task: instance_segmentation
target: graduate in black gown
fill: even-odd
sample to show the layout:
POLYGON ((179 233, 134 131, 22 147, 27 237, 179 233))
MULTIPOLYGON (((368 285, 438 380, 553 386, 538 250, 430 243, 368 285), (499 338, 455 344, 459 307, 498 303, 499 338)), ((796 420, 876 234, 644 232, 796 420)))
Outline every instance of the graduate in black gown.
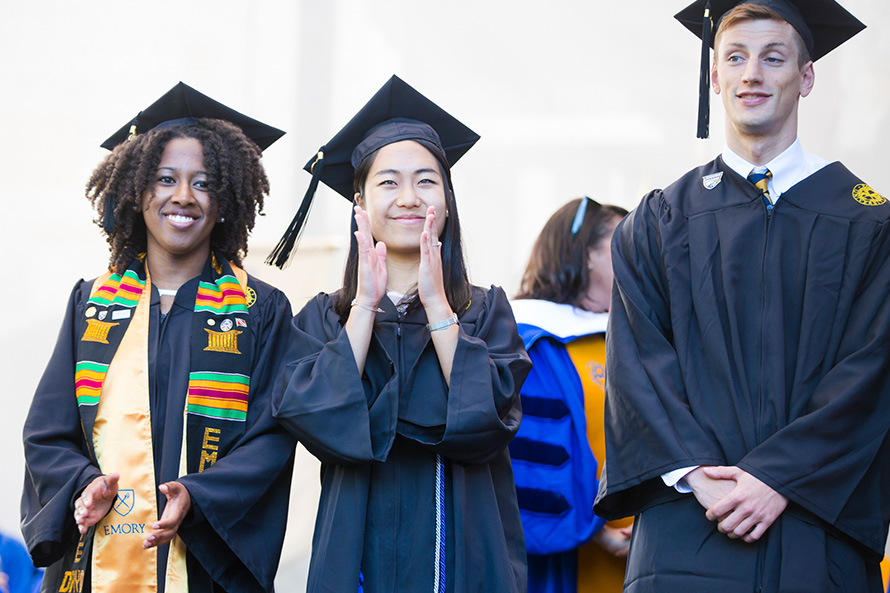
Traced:
MULTIPOLYGON (((276 416, 322 463, 322 489, 313 542, 308 585, 309 592, 473 591, 524 592, 526 588, 525 548, 507 446, 517 430, 521 416, 519 389, 530 367, 505 294, 497 286, 486 289, 469 284, 461 250, 460 228, 449 168, 479 137, 398 78, 394 76, 341 132, 318 152, 306 169, 355 204, 351 244, 342 290, 316 296, 293 320, 299 334, 286 369, 286 382, 272 400, 276 416)), ((279 264, 286 258, 306 208, 301 208, 288 236, 273 256, 279 264)))
MULTIPOLYGON (((717 30, 710 85, 722 98, 726 113, 726 146, 721 156, 650 195, 617 228, 613 242, 614 288, 607 342, 607 464, 595 510, 607 518, 637 513, 624 589, 630 592, 881 591, 879 567, 890 517, 890 350, 890 203, 838 162, 830 163, 804 152, 797 137, 798 103, 813 89, 813 62, 864 27, 834 1, 760 0, 736 7, 736 0, 709 3, 717 30)), ((704 0, 677 15, 701 34, 704 0)))
POLYGON ((34 397, 24 429, 26 475, 22 506, 22 529, 34 564, 47 567, 44 591, 211 592, 271 591, 283 540, 295 441, 271 416, 270 391, 292 338, 290 304, 280 291, 246 274, 238 267, 247 249, 247 237, 269 188, 260 152, 284 133, 257 122, 180 83, 102 145, 112 150, 88 182, 87 195, 96 208, 111 250, 110 271, 93 281, 76 282, 54 352, 34 397))

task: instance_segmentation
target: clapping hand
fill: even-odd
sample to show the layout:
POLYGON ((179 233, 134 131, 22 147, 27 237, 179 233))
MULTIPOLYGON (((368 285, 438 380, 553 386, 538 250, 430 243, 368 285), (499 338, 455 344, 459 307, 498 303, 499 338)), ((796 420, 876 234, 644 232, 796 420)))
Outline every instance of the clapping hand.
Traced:
POLYGON ((96 478, 87 486, 75 502, 74 518, 80 534, 84 534, 89 527, 99 522, 109 511, 117 496, 119 473, 112 473, 108 475, 96 478))

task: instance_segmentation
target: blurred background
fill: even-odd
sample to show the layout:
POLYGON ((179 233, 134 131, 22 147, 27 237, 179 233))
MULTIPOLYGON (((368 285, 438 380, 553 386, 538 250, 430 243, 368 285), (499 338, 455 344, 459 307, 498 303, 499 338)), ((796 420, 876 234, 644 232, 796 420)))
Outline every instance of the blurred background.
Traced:
MULTIPOLYGON (((671 17, 687 2, 564 0, 548 3, 514 0, 428 2, 400 0, 254 0, 155 0, 151 2, 33 0, 5 2, 0 9, 0 170, 5 185, 0 194, 14 213, 0 218, 9 290, 2 291, 2 375, 7 377, 0 410, 0 476, 8 485, 0 491, 0 530, 19 535, 19 501, 23 472, 21 428, 34 390, 54 344, 70 288, 78 278, 94 278, 106 268, 108 252, 82 188, 105 153, 98 144, 180 80, 242 112, 288 131, 263 157, 272 188, 265 215, 255 226, 246 269, 286 291, 296 311, 315 293, 339 288, 348 237, 350 203, 321 185, 297 258, 284 273, 261 264, 293 216, 310 178, 302 167, 394 72, 483 136, 452 172, 473 283, 498 284, 514 294, 534 238, 550 214, 565 201, 582 195, 632 208, 649 189, 666 186, 689 169, 712 159, 723 147, 723 108, 712 97, 711 140, 695 139, 699 42, 671 17)), ((890 133, 890 3, 886 0, 842 0, 869 28, 816 64, 816 90, 802 102, 800 136, 806 151, 843 163, 883 195, 890 193, 890 166, 885 145, 890 133)), ((302 448, 298 451, 287 539, 277 583, 281 592, 303 591, 318 492, 318 463, 302 448)))

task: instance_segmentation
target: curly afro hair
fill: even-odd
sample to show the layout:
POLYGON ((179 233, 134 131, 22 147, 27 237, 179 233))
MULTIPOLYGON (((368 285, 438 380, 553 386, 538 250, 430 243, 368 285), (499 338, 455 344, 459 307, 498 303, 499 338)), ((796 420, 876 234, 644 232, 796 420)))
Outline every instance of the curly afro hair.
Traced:
POLYGON ((118 145, 93 172, 86 186, 86 195, 98 213, 96 223, 102 228, 110 247, 110 269, 121 274, 138 254, 145 251, 147 242, 146 227, 140 205, 143 194, 152 188, 163 151, 170 140, 177 138, 194 138, 202 143, 210 197, 218 206, 218 215, 226 221, 215 224, 211 236, 211 249, 238 266, 246 254, 248 236, 254 225, 256 214, 262 214, 264 198, 269 192, 269 183, 261 161, 261 149, 236 126, 224 120, 203 118, 191 123, 153 129, 118 145), (114 208, 114 229, 109 233, 104 231, 103 221, 109 206, 114 208))

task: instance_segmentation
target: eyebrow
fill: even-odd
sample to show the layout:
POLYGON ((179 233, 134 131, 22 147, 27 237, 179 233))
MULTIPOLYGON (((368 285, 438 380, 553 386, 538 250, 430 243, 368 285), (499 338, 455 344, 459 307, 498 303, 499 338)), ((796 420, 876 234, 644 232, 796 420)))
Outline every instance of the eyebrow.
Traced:
MULTIPOLYGON (((763 47, 768 50, 779 48, 790 49, 789 45, 781 41, 775 41, 767 44, 763 47)), ((726 44, 726 49, 736 49, 749 50, 748 46, 742 43, 738 42, 734 42, 726 44)))
MULTIPOLYGON (((177 171, 177 169, 173 167, 158 167, 158 171, 165 170, 171 171, 173 172, 177 171)), ((206 171, 200 170, 195 172, 196 174, 203 175, 207 175, 206 171)))
MULTIPOLYGON (((414 171, 413 174, 417 175, 420 174, 433 174, 440 175, 440 173, 437 169, 433 168, 422 168, 414 171)), ((400 170, 392 169, 386 169, 378 171, 373 176, 386 175, 398 175, 402 173, 400 170)))

